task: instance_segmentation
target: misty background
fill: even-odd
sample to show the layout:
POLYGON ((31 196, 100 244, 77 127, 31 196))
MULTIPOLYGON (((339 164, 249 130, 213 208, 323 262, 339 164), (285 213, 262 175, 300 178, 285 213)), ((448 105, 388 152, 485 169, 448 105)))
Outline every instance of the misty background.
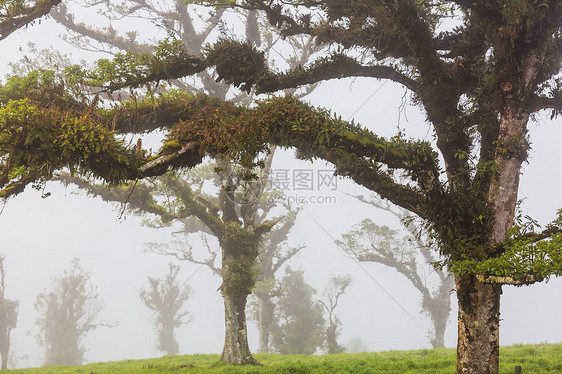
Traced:
MULTIPOLYGON (((143 225, 143 218, 130 214, 121 215, 122 207, 91 197, 74 187, 67 188, 56 182, 48 182, 44 192, 51 192, 51 197, 41 198, 42 192, 29 188, 0 208, 1 252, 6 255, 6 297, 20 301, 17 328, 13 330, 11 348, 18 367, 40 366, 44 355, 36 340, 38 314, 33 306, 38 293, 50 285, 51 279, 70 267, 72 258, 79 257, 82 268, 89 272, 104 307, 100 315, 103 321, 119 323, 113 328, 100 327, 89 333, 83 341, 88 362, 154 357, 162 355, 156 350, 152 313, 139 298, 139 289, 147 284, 147 277, 166 274, 170 261, 181 265, 180 279, 195 291, 186 305, 194 320, 176 331, 181 353, 221 353, 224 336, 224 317, 219 278, 206 267, 146 252, 146 242, 169 242, 177 228, 154 229, 143 225)), ((359 338, 373 351, 431 348, 427 337, 431 322, 421 311, 421 297, 407 279, 392 269, 373 263, 358 263, 344 255, 333 241, 367 217, 376 223, 401 230, 400 222, 390 214, 358 201, 349 195, 370 195, 369 191, 348 180, 339 178, 336 190, 318 189, 297 192, 308 200, 312 197, 331 197, 322 203, 307 203, 289 237, 289 245, 306 244, 306 248, 287 263, 291 268, 304 270, 305 280, 321 293, 331 274, 350 274, 354 281, 342 297, 336 313, 342 321, 343 329, 338 343, 346 346, 348 339, 359 338)), ((382 136, 391 137, 401 130, 408 137, 432 140, 432 133, 424 123, 424 114, 410 104, 404 89, 395 84, 371 79, 342 79, 323 83, 304 100, 330 109, 344 119, 353 120, 382 136)), ((562 342, 562 278, 530 286, 519 287, 503 286, 500 344, 562 342)), ((520 192, 523 212, 544 225, 554 218, 557 209, 562 207, 562 154, 558 143, 562 136, 562 120, 539 116, 529 125, 532 150, 521 179, 520 192)), ((10 72, 9 62, 17 62, 30 53, 27 44, 31 40, 39 49, 49 47, 71 53, 74 62, 94 60, 107 55, 79 50, 63 41, 64 28, 47 18, 0 41, 0 77, 10 72)), ((272 169, 333 170, 331 166, 323 162, 311 163, 295 159, 293 151, 277 150, 272 169)), ((456 299, 454 300, 444 342, 447 347, 456 346, 456 299)), ((255 324, 250 321, 249 332, 250 348, 257 350, 257 332, 255 324)), ((159 142, 158 134, 147 136, 143 141, 144 147, 157 149, 159 142)), ((142 21, 130 21, 129 26, 143 28, 142 21)), ((150 35, 148 39, 159 40, 166 35, 150 35)), ((428 266, 427 281, 432 283, 431 270, 428 266)), ((286 195, 296 195, 296 191, 288 191, 286 195)))

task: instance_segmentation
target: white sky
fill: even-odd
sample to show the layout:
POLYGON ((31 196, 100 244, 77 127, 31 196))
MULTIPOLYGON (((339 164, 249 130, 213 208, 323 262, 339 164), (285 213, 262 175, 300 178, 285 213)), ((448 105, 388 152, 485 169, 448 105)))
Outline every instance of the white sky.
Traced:
MULTIPOLYGON (((0 216, 1 239, 0 252, 5 254, 7 297, 20 300, 19 327, 12 332, 12 349, 19 360, 17 367, 38 366, 42 361, 41 349, 35 342, 37 314, 33 307, 36 295, 50 282, 50 277, 61 274, 73 257, 79 257, 83 268, 90 271, 105 308, 102 315, 105 320, 120 322, 114 329, 101 328, 89 334, 83 344, 89 349, 85 356, 89 362, 160 356, 156 349, 150 313, 138 299, 138 290, 146 281, 146 276, 164 274, 171 258, 144 253, 144 242, 167 242, 171 231, 142 227, 140 218, 129 215, 123 222, 116 207, 50 182, 46 188, 53 196, 42 200, 39 192, 30 188, 10 201, 0 216)), ((410 317, 354 262, 342 256, 327 233, 336 238, 366 217, 398 229, 399 224, 386 213, 375 210, 348 197, 345 193, 369 193, 348 180, 339 180, 337 191, 323 193, 337 198, 336 204, 309 204, 299 217, 290 239, 293 244, 307 243, 307 247, 290 265, 304 270, 307 281, 320 291, 325 285, 330 274, 352 274, 354 281, 337 312, 343 323, 342 343, 359 336, 373 351, 430 348, 426 336, 431 323, 420 311, 421 298, 404 278, 380 265, 364 264, 364 268, 415 318, 410 317)), ((432 140, 419 109, 406 107, 407 121, 399 109, 404 90, 390 83, 364 79, 346 79, 322 84, 308 99, 314 104, 330 108, 345 119, 351 117, 385 137, 395 134, 399 123, 408 135, 432 140)), ((552 279, 547 283, 522 288, 504 287, 500 339, 502 345, 562 341, 562 322, 561 279, 552 279)), ((548 223, 562 205, 560 190, 562 159, 558 144, 562 133, 562 120, 543 119, 529 125, 533 149, 521 180, 520 198, 526 197, 523 205, 525 212, 543 224, 548 223)), ((221 353, 224 328, 222 302, 217 289, 221 282, 206 269, 193 264, 181 263, 181 280, 187 280, 196 293, 187 304, 195 319, 177 332, 182 353, 221 353)), ((31 39, 39 46, 63 46, 56 36, 62 31, 48 19, 18 32, 0 42, 0 76, 8 72, 7 63, 21 58, 20 46, 31 39)), ((330 169, 324 162, 309 163, 294 159, 290 150, 275 159, 274 169, 330 169)), ((446 346, 456 346, 456 310, 454 301, 446 337, 446 346)), ((257 330, 252 326, 249 337, 253 351, 257 348, 257 330)))

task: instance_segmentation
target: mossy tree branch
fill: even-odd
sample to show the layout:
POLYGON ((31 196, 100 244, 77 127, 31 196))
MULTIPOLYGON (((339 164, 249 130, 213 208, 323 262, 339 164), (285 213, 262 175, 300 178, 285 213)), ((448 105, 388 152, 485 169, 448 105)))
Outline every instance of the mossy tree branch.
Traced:
POLYGON ((28 25, 32 23, 36 20, 48 14, 52 8, 60 4, 61 0, 36 0, 33 5, 29 6, 20 0, 8 0, 0 2, 0 40, 4 39, 12 33, 20 28, 28 25))

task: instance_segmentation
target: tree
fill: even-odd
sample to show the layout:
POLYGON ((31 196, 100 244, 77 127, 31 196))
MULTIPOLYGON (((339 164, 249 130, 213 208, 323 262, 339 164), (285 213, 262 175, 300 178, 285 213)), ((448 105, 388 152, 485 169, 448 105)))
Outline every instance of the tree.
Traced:
POLYGON ((4 264, 5 256, 0 254, 0 354, 2 359, 1 370, 7 369, 10 346, 10 335, 12 329, 16 328, 19 303, 19 301, 11 300, 5 298, 5 273, 4 264))
POLYGON ((454 281, 452 275, 440 267, 433 266, 439 262, 435 255, 438 250, 432 247, 430 238, 426 237, 414 218, 403 209, 395 207, 376 198, 369 199, 361 195, 356 196, 359 200, 378 208, 390 212, 404 224, 410 235, 401 238, 398 232, 385 226, 380 226, 368 219, 364 220, 352 230, 342 236, 342 240, 335 241, 343 250, 358 261, 379 263, 394 269, 407 278, 410 282, 422 295, 422 311, 428 314, 432 321, 433 328, 429 332, 430 342, 434 348, 444 347, 444 336, 451 309, 450 294, 454 287, 454 281), (426 273, 429 267, 439 281, 438 286, 433 288, 428 285, 426 273), (424 260, 420 262, 419 254, 424 260))
MULTIPOLYGON (((284 264, 299 253, 305 246, 303 245, 292 247, 287 244, 289 234, 294 225, 301 208, 295 208, 286 201, 278 201, 272 197, 277 193, 267 181, 256 179, 255 183, 260 185, 263 191, 258 193, 260 197, 258 202, 259 215, 256 223, 262 222, 274 208, 283 208, 282 217, 276 226, 264 236, 254 266, 256 273, 256 283, 252 290, 257 300, 256 310, 252 313, 258 325, 259 341, 258 353, 269 353, 270 337, 275 326, 276 321, 274 317, 275 309, 275 303, 274 299, 278 294, 276 284, 276 273, 282 268, 284 264)), ((155 253, 173 256, 180 260, 205 265, 217 275, 221 276, 221 264, 217 262, 217 250, 210 245, 207 234, 213 235, 209 230, 201 226, 201 222, 190 219, 183 219, 181 233, 176 234, 171 244, 164 244, 150 243, 150 251, 155 253), (200 231, 203 244, 207 251, 207 255, 203 257, 193 251, 193 247, 189 243, 189 235, 200 231)), ((216 197, 202 193, 203 185, 211 176, 204 170, 200 171, 192 169, 190 177, 184 180, 184 189, 189 186, 195 193, 198 199, 204 199, 213 203, 218 204, 216 197)), ((271 172, 270 167, 262 169, 261 174, 265 176, 271 172)), ((215 173, 215 184, 219 186, 223 184, 215 173)), ((268 157, 273 157, 273 150, 268 157)), ((268 161, 265 165, 272 165, 268 161)))
POLYGON ((98 196, 107 201, 116 201, 125 204, 132 213, 139 214, 153 213, 158 217, 147 222, 154 227, 163 227, 179 223, 180 227, 173 236, 171 243, 148 243, 149 252, 172 256, 179 260, 205 265, 217 275, 222 277, 222 265, 217 251, 209 242, 208 237, 221 238, 205 223, 209 221, 202 212, 193 212, 185 207, 194 202, 213 206, 211 214, 216 215, 223 212, 223 207, 230 207, 241 217, 244 212, 255 210, 255 225, 267 223, 268 219, 278 222, 269 232, 264 234, 259 246, 259 253, 253 263, 248 263, 248 272, 255 273, 256 286, 251 289, 258 299, 257 317, 259 334, 259 353, 266 353, 269 349, 269 339, 275 322, 274 313, 275 306, 272 299, 276 296, 272 287, 275 283, 275 275, 284 264, 303 249, 304 245, 293 247, 288 246, 286 242, 300 210, 291 206, 288 202, 272 198, 278 191, 272 190, 268 178, 274 154, 273 147, 266 157, 261 169, 247 170, 228 163, 224 160, 220 161, 221 168, 216 164, 204 165, 182 173, 176 173, 173 179, 168 177, 159 178, 143 184, 137 183, 130 188, 109 189, 104 186, 93 185, 87 181, 65 174, 58 176, 65 183, 73 183, 92 195, 98 196), (194 251, 189 238, 196 233, 200 233, 203 244, 208 253, 205 257, 194 251), (231 186, 232 194, 224 201, 220 200, 223 186, 231 186), (251 180, 245 180, 244 173, 253 173, 251 180), (283 209, 272 217, 272 210, 283 209))
POLYGON ((82 269, 77 258, 73 258, 71 269, 65 270, 64 275, 54 278, 51 288, 43 290, 37 297, 35 304, 35 308, 40 315, 37 321, 40 331, 38 338, 40 344, 44 347, 45 358, 44 365, 79 365, 83 363, 85 350, 81 345, 82 338, 90 331, 100 326, 110 326, 96 321, 102 308, 98 301, 98 294, 90 283, 90 274, 82 269))
POLYGON ((440 283, 434 290, 428 284, 423 274, 431 264, 437 262, 433 258, 429 248, 425 247, 421 250, 425 261, 420 264, 417 258, 419 243, 410 236, 401 237, 398 231, 393 230, 386 226, 379 226, 369 219, 365 219, 347 233, 342 235, 342 240, 337 242, 340 247, 351 256, 361 262, 372 262, 379 263, 394 269, 407 278, 410 282, 422 295, 422 311, 428 314, 432 321, 433 328, 430 332, 430 342, 434 348, 444 347, 444 335, 451 308, 450 303, 450 294, 454 287, 452 279, 446 272, 441 269, 434 270, 440 283))
POLYGON ((296 217, 291 214, 286 217, 267 217, 276 204, 264 203, 262 196, 266 187, 274 151, 272 148, 261 167, 251 169, 238 167, 224 158, 218 159, 216 166, 193 170, 186 174, 170 173, 145 185, 139 184, 125 188, 111 190, 67 175, 62 179, 67 183, 74 183, 105 200, 126 202, 133 211, 140 213, 150 212, 158 215, 164 225, 177 220, 183 224, 183 233, 204 232, 218 239, 222 255, 220 265, 215 264, 217 253, 211 250, 206 240, 210 257, 203 260, 196 259, 188 242, 183 242, 177 247, 162 245, 152 246, 154 252, 174 256, 179 259, 207 265, 223 279, 221 289, 224 301, 226 334, 222 358, 226 361, 235 364, 247 364, 255 361, 249 350, 247 339, 246 316, 246 301, 259 277, 261 266, 268 268, 277 264, 281 265, 301 249, 293 249, 284 254, 278 247, 266 247, 264 253, 262 244, 276 223, 286 221, 279 227, 281 239, 285 238, 296 217), (215 175, 216 195, 205 193, 203 186, 209 177, 209 171, 215 175), (277 250, 277 262, 271 263, 275 256, 273 250, 277 250))
POLYGON ((349 339, 347 344, 346 351, 348 353, 357 353, 368 352, 369 350, 368 346, 358 337, 354 337, 349 339))
POLYGON ((259 272, 257 281, 255 286, 253 292, 257 299, 256 318, 258 324, 259 338, 259 342, 258 353, 269 353, 270 341, 274 330, 277 329, 277 322, 275 316, 275 311, 276 305, 274 300, 279 294, 276 279, 277 272, 292 258, 305 248, 304 244, 297 246, 291 247, 287 245, 288 236, 290 231, 294 225, 300 208, 295 209, 287 206, 288 212, 284 217, 283 221, 267 236, 261 252, 257 266, 259 272))
MULTIPOLYGON (((110 20, 110 27, 102 28, 93 26, 77 21, 77 16, 63 4, 51 12, 52 17, 67 28, 69 34, 66 39, 80 48, 101 50, 113 53, 114 49, 130 53, 149 53, 158 48, 137 38, 137 31, 116 30, 111 22, 124 16, 143 18, 151 16, 158 20, 158 26, 177 43, 181 44, 185 50, 192 54, 201 53, 210 34, 215 30, 220 28, 227 9, 219 9, 209 14, 205 27, 199 28, 195 25, 201 16, 192 10, 192 4, 177 0, 171 6, 155 3, 128 1, 116 7, 109 2, 102 4, 105 8, 103 14, 110 20)), ((284 252, 267 238, 271 237, 283 241, 294 222, 294 216, 291 220, 287 218, 277 232, 264 237, 267 242, 256 259, 259 281, 270 280, 283 263, 296 254, 303 247, 291 248, 284 252)), ((245 18, 245 38, 249 44, 260 46, 269 54, 279 39, 275 28, 269 26, 259 17, 257 11, 238 11, 236 15, 245 18)), ((229 92, 230 86, 212 78, 208 72, 202 71, 197 74, 198 82, 189 82, 179 79, 171 79, 168 83, 182 90, 192 92, 204 92, 223 101, 229 92)), ((260 352, 267 352, 274 307, 271 302, 271 295, 258 291, 258 322, 260 337, 260 352)), ((293 51, 283 57, 289 65, 295 67, 306 62, 316 50, 311 37, 301 38, 288 37, 288 41, 293 51)), ((152 205, 137 204, 138 211, 160 214, 167 222, 178 218, 186 222, 188 211, 173 216, 152 205)), ((186 243, 183 249, 173 255, 194 262, 199 262, 191 256, 190 244, 186 243)), ((223 204, 216 197, 202 196, 200 190, 190 198, 197 200, 206 200, 222 208, 223 204)), ((250 104, 252 95, 245 92, 238 92, 230 101, 250 104)), ((249 351, 238 353, 231 360, 232 364, 242 362, 242 357, 248 357, 249 363, 252 359, 249 351)), ((225 179, 232 176, 220 173, 215 175, 220 187, 233 182, 225 179)), ((208 228, 195 214, 200 223, 197 228, 207 234, 216 236, 216 232, 208 228)), ((314 85, 309 85, 303 92, 297 93, 295 88, 288 91, 303 97, 314 89, 314 85)), ((247 193, 261 195, 262 191, 253 187, 242 192, 244 199, 248 199, 247 193)), ((161 188, 172 194, 183 193, 177 184, 172 188, 161 188)), ((253 175, 252 170, 236 171, 243 178, 253 175)), ((85 5, 96 6, 99 2, 84 1, 85 5)), ((274 206, 265 207, 261 205, 262 211, 267 212, 274 206)), ((263 223, 266 215, 262 215, 256 224, 263 223)), ((133 95, 120 91, 119 97, 133 95)), ((223 165, 229 160, 223 157, 219 162, 223 165)), ((224 359, 229 358, 229 350, 225 350, 224 359)), ((169 179, 164 178, 158 183, 165 184, 169 179)), ((216 258, 216 252, 210 252, 212 259, 216 258)), ((212 270, 219 274, 218 268, 213 265, 212 270)), ((130 201, 129 196, 121 195, 126 201, 130 201)), ((274 150, 272 146, 269 157, 273 157, 274 150)), ((184 190, 191 190, 190 185, 185 185, 184 190)), ((206 259, 205 264, 209 265, 214 262, 206 259)), ((226 323, 234 329, 236 324, 226 323)), ((248 343, 237 345, 244 348, 248 343)), ((267 173, 268 169, 262 170, 261 174, 267 173)), ((234 335, 227 329, 227 335, 234 335)), ((136 189, 146 189, 136 185, 136 189)), ((256 289, 264 291, 264 286, 256 289)), ((236 169, 234 164, 228 168, 236 169)))
POLYGON ((323 290, 323 300, 318 301, 324 308, 328 316, 327 320, 328 324, 325 333, 325 349, 327 354, 335 354, 345 352, 345 347, 338 344, 337 340, 341 332, 341 321, 334 313, 339 301, 339 299, 345 292, 351 283, 352 279, 349 275, 343 276, 331 275, 328 282, 328 286, 323 290))
POLYGON ((275 351, 281 354, 305 354, 309 355, 313 354, 322 346, 324 339, 324 327, 325 321, 323 315, 323 308, 321 304, 313 299, 316 290, 306 283, 303 276, 303 271, 299 270, 293 270, 287 266, 285 271, 285 275, 280 281, 281 296, 278 299, 276 314, 278 321, 278 326, 273 332, 272 337, 272 341, 275 351))
POLYGON ((182 325, 191 321, 190 314, 186 311, 180 312, 186 302, 192 294, 192 290, 189 286, 180 284, 177 278, 179 271, 179 266, 169 263, 169 273, 163 278, 148 277, 149 284, 148 288, 141 289, 140 293, 140 297, 144 304, 151 310, 158 315, 155 321, 155 327, 158 337, 157 349, 169 355, 178 355, 178 344, 175 337, 175 330, 182 325))
POLYGON ((20 193, 25 185, 52 178, 53 172, 69 165, 113 183, 166 173, 169 169, 192 167, 202 162, 203 155, 214 157, 227 154, 247 167, 261 163, 259 156, 272 144, 296 148, 301 158, 322 158, 334 165, 338 174, 348 177, 384 198, 420 217, 435 238, 441 252, 455 277, 459 311, 457 369, 459 373, 498 373, 500 293, 503 284, 520 285, 531 284, 562 273, 560 254, 562 214, 539 234, 514 221, 521 167, 528 154, 527 124, 531 114, 547 109, 554 117, 562 111, 562 90, 556 76, 560 73, 562 5, 557 1, 450 1, 436 2, 405 0, 342 3, 329 1, 301 3, 248 0, 223 3, 227 6, 260 11, 286 36, 313 35, 320 46, 337 46, 306 66, 277 72, 270 68, 259 47, 224 37, 199 56, 190 55, 181 44, 167 39, 152 53, 131 53, 100 61, 92 70, 79 66, 65 70, 64 80, 49 74, 13 78, 0 88, 2 130, 0 180, 0 196, 6 197, 20 193), (251 92, 273 92, 335 78, 358 76, 389 80, 405 87, 427 115, 427 122, 434 134, 435 142, 408 140, 401 133, 389 140, 290 97, 271 97, 248 109, 204 97, 173 93, 115 104, 113 108, 101 107, 96 98, 85 97, 76 87, 94 86, 108 91, 153 86, 161 80, 171 80, 199 73, 213 67, 217 77, 251 92), (109 128, 131 133, 140 129, 172 128, 157 155, 149 155, 140 148, 119 143, 109 128), (452 16, 456 25, 442 32, 437 26, 452 16), (407 180, 399 179, 395 171, 406 174, 407 180))
MULTIPOLYGON (((269 353, 272 331, 276 329, 277 321, 275 317, 276 299, 279 295, 279 289, 276 275, 283 266, 303 249, 306 245, 292 246, 287 245, 288 236, 300 209, 295 209, 285 204, 286 213, 278 224, 266 235, 260 247, 260 251, 255 263, 256 283, 251 292, 256 297, 256 303, 251 305, 252 307, 250 315, 257 323, 259 338, 258 353, 269 353)), ((149 250, 154 253, 173 256, 182 261, 186 261, 207 266, 215 274, 221 277, 221 266, 217 259, 217 249, 213 247, 207 238, 206 231, 200 236, 207 253, 206 257, 199 257, 202 253, 197 253, 189 243, 188 233, 192 233, 192 228, 200 229, 197 224, 190 220, 185 222, 184 231, 176 235, 171 243, 149 243, 149 250)), ((272 205, 266 204, 267 196, 259 201, 262 208, 270 209, 272 205)))

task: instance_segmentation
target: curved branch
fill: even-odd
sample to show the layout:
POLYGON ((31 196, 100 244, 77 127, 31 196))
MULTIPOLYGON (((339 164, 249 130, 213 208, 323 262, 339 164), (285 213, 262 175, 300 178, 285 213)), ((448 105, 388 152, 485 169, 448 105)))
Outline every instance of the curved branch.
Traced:
POLYGON ((213 235, 219 238, 223 236, 226 231, 224 222, 216 213, 215 209, 216 205, 212 204, 208 205, 201 201, 194 195, 190 189, 183 186, 173 177, 169 177, 167 180, 167 184, 181 200, 185 207, 184 211, 179 214, 179 218, 184 218, 190 215, 196 216, 203 223, 212 231, 213 235))
POLYGON ((122 50, 143 53, 152 52, 153 48, 152 46, 145 44, 141 44, 137 42, 131 37, 127 39, 117 35, 115 29, 109 29, 105 32, 99 29, 93 29, 81 23, 79 24, 74 21, 74 15, 68 13, 66 5, 62 3, 62 5, 52 10, 50 14, 53 19, 65 27, 81 36, 89 38, 103 44, 122 50))
POLYGON ((107 202, 114 202, 123 204, 124 206, 128 205, 137 209, 139 213, 145 212, 154 214, 160 217, 163 222, 168 222, 179 217, 169 212, 162 206, 155 203, 151 197, 150 189, 145 186, 138 186, 134 184, 130 186, 116 187, 111 187, 104 185, 98 185, 82 178, 77 177, 67 173, 63 172, 55 178, 60 181, 66 186, 72 184, 87 192, 87 194, 98 197, 107 202))
POLYGON ((0 40, 4 39, 12 33, 17 30, 48 14, 52 8, 60 4, 61 0, 38 0, 33 7, 24 7, 15 14, 8 14, 7 18, 0 20, 0 40))
POLYGON ((265 76, 258 81, 256 85, 256 92, 261 93, 270 92, 297 87, 331 79, 351 77, 368 77, 380 79, 387 79, 403 85, 412 91, 417 93, 419 89, 417 82, 401 73, 393 67, 381 65, 377 66, 365 66, 360 64, 355 60, 347 56, 340 54, 335 54, 327 58, 323 58, 319 60, 307 67, 300 66, 285 73, 277 74, 270 74, 265 76))
POLYGON ((537 112, 541 110, 552 109, 552 118, 562 113, 562 92, 554 92, 552 96, 536 95, 531 99, 531 103, 530 108, 531 112, 537 112))

